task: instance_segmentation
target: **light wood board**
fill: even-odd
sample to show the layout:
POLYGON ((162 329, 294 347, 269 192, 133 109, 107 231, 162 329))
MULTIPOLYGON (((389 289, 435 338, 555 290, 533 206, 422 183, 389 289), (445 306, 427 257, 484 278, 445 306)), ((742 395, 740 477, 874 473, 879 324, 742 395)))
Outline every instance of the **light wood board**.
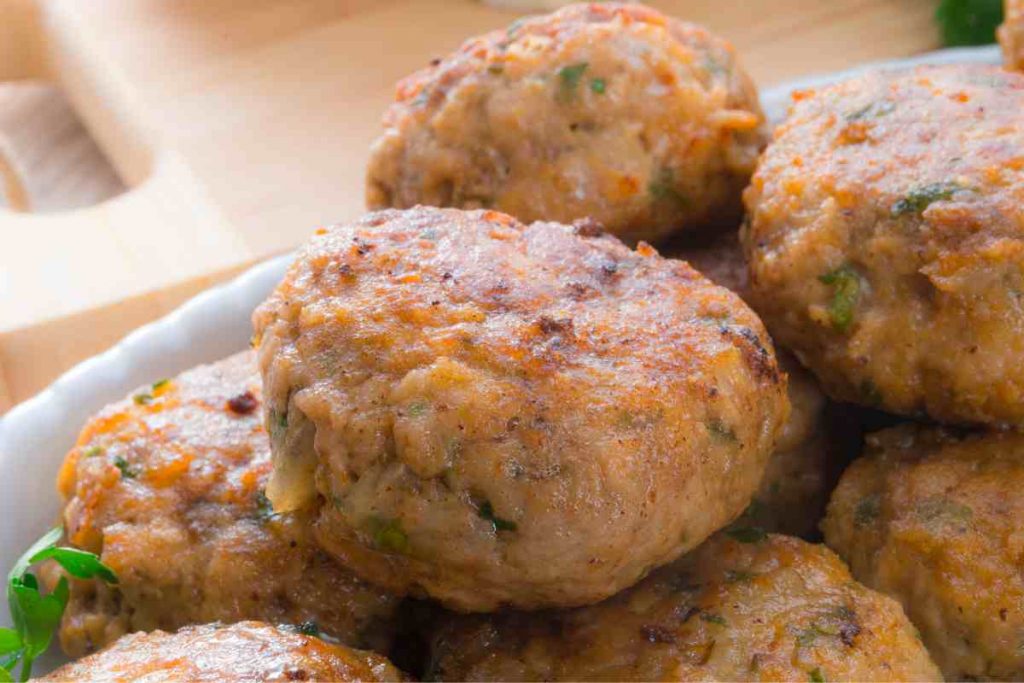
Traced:
MULTIPOLYGON (((465 0, 0 0, 0 79, 41 78, 59 84, 129 190, 97 206, 40 215, 0 213, 0 408, 30 395, 71 364, 111 344, 136 325, 164 314, 188 295, 256 261, 292 247, 306 238, 317 224, 351 218, 363 209, 363 171, 369 144, 379 131, 379 117, 392 95, 394 81, 476 33, 508 24, 516 15, 465 0)), ((905 56, 937 47, 933 0, 665 0, 650 3, 680 17, 705 24, 735 43, 747 68, 762 87, 795 76, 838 69, 869 60, 905 56)))

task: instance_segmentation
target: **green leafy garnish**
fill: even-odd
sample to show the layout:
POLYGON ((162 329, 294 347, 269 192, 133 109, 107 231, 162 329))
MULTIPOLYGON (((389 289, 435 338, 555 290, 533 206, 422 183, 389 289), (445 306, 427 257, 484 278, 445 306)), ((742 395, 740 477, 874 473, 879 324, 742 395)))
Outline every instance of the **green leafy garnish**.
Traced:
POLYGON ((170 380, 165 378, 166 379, 161 379, 157 381, 152 384, 152 390, 157 391, 169 384, 170 380))
POLYGON ((762 529, 758 527, 740 527, 731 529, 725 533, 733 539, 742 543, 758 543, 764 541, 767 537, 767 533, 762 529))
POLYGON ((956 182, 937 182, 911 189, 905 197, 895 202, 890 208, 890 212, 893 217, 897 217, 907 214, 920 214, 931 204, 937 201, 948 200, 958 191, 966 189, 956 182))
POLYGON ((390 520, 378 518, 372 518, 370 524, 375 546, 383 551, 403 554, 409 551, 409 541, 398 520, 390 520))
POLYGON ((92 446, 84 451, 83 456, 91 458, 92 457, 97 457, 103 455, 105 451, 102 447, 98 446, 92 446))
POLYGON ((942 0, 936 11, 935 18, 939 25, 944 43, 949 46, 964 46, 988 44, 995 42, 995 31, 1003 19, 1003 0, 942 0))
POLYGON ((826 679, 821 671, 820 667, 816 667, 816 668, 809 672, 809 680, 813 683, 826 683, 826 679))
POLYGON ((819 277, 819 281, 834 288, 828 311, 832 325, 838 330, 844 332, 848 331, 854 319, 854 311, 859 297, 861 284, 860 277, 856 270, 849 264, 845 264, 835 270, 819 277))
POLYGON ((492 504, 488 501, 484 501, 478 508, 478 515, 482 518, 490 522, 493 526, 495 531, 514 531, 518 528, 515 522, 503 519, 495 515, 492 504))
POLYGON ((560 86, 559 95, 564 99, 570 98, 574 95, 578 85, 584 73, 588 67, 588 63, 583 62, 576 64, 562 67, 558 72, 560 86))
POLYGON ((133 402, 137 405, 146 405, 152 402, 153 396, 148 392, 141 392, 136 394, 132 396, 133 402))
POLYGON ((114 458, 113 463, 120 472, 122 477, 126 479, 134 479, 138 474, 138 470, 130 465, 124 457, 119 455, 114 458))
POLYGON ((68 574, 81 579, 97 578, 112 584, 118 582, 115 573, 94 554, 68 547, 56 547, 64 532, 60 526, 48 532, 21 556, 8 575, 7 594, 13 629, 0 629, 0 681, 14 681, 14 668, 20 663, 20 681, 26 681, 31 677, 33 661, 47 650, 58 627, 69 598, 69 587, 67 577, 62 576, 53 591, 45 595, 40 592, 37 577, 28 571, 32 565, 45 560, 55 560, 68 574))
POLYGON ((596 94, 604 94, 606 91, 606 83, 605 79, 601 78, 595 78, 590 81, 590 90, 596 94))

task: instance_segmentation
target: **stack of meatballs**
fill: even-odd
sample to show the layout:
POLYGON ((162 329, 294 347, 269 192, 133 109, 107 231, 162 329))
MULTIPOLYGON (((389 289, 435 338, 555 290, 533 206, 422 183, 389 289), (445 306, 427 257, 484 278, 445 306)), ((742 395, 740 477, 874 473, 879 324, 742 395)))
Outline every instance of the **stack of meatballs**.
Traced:
POLYGON ((76 661, 53 674, 53 679, 380 680, 1008 680, 1024 678, 1024 434, 1024 292, 1024 76, 993 67, 953 66, 870 72, 838 84, 796 93, 788 116, 770 133, 753 84, 726 41, 637 4, 574 5, 477 38, 401 82, 367 170, 367 216, 317 231, 254 317, 254 349, 144 388, 90 420, 59 474, 67 543, 99 554, 120 583, 74 580, 59 638, 76 661))

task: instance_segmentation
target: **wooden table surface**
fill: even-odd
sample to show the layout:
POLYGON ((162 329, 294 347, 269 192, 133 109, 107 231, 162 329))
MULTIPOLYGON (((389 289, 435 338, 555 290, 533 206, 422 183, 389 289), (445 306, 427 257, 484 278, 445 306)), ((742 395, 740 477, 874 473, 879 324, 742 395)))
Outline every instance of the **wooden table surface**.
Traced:
MULTIPOLYGON (((656 0, 650 3, 679 17, 705 24, 734 43, 747 67, 762 87, 793 77, 839 69, 870 60, 908 56, 938 47, 938 36, 932 18, 937 0, 656 0)), ((6 274, 28 267, 45 270, 48 263, 17 263, 18 255, 8 248, 0 258, 0 411, 32 395, 73 364, 110 346, 132 329, 171 310, 192 294, 237 272, 245 263, 231 263, 229 268, 210 267, 180 280, 131 281, 123 296, 97 297, 69 310, 43 284, 14 291, 4 288, 6 274), (15 296, 18 305, 5 308, 2 299, 15 296)), ((97 204, 117 195, 136 180, 116 173, 56 85, 33 80, 0 82, 0 205, 10 210, 50 213, 97 204)), ((437 55, 453 48, 461 38, 484 27, 505 25, 515 17, 515 13, 481 8, 470 0, 450 0, 453 8, 429 48, 437 55)), ((390 74, 386 62, 402 49, 402 39, 389 44, 388 37, 413 31, 432 36, 431 25, 402 26, 397 12, 393 27, 386 22, 373 24, 380 35, 366 40, 381 52, 349 67, 365 80, 368 69, 390 74)), ((0 22, 0 79, 24 76, 19 60, 29 58, 8 49, 18 22, 0 22)), ((99 265, 77 287, 107 291, 118 284, 103 263, 117 263, 118 253, 79 254, 99 265)), ((341 110, 331 115, 338 126, 371 131, 384 101, 350 111, 341 110)), ((340 0, 348 13, 329 21, 354 21, 374 3, 340 0)), ((267 12, 270 0, 231 4, 234 13, 267 12)), ((297 242, 306 228, 269 249, 253 252, 259 258, 297 242)), ((195 40, 230 40, 230 36, 212 32, 195 40)), ((24 8, 29 0, 0 0, 0 11, 10 2, 24 8)), ((211 16, 210 21, 234 21, 233 17, 211 16)), ((349 74, 337 73, 338 83, 347 83, 349 74)), ((169 244, 181 235, 165 234, 169 244)), ((361 193, 361 187, 342 190, 361 193)))

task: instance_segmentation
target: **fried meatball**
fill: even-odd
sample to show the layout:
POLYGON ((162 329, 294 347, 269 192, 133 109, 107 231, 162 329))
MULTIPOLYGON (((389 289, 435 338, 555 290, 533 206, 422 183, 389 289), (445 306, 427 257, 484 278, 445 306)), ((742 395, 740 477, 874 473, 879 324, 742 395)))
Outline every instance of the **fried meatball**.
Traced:
POLYGON ((507 30, 496 31, 466 42, 458 51, 399 83, 395 102, 384 116, 385 132, 373 147, 367 175, 367 203, 370 208, 407 208, 418 204, 502 210, 524 221, 594 218, 624 240, 657 239, 675 231, 728 223, 740 215, 740 197, 767 136, 756 88, 737 62, 731 45, 698 26, 684 23, 638 4, 609 3, 572 5, 554 13, 518 21, 507 30))
POLYGON ((637 586, 598 605, 570 610, 452 617, 435 633, 428 676, 445 680, 520 681, 808 680, 813 681, 885 681, 938 680, 939 674, 897 602, 853 582, 846 566, 827 548, 784 536, 749 536, 718 534, 691 554, 657 572, 637 586))
POLYGON ((104 650, 68 664, 38 680, 45 681, 132 681, 154 682, 174 680, 179 681, 244 682, 263 681, 402 681, 407 679, 386 659, 374 653, 352 649, 289 629, 278 628, 253 620, 226 626, 214 624, 185 627, 175 633, 159 631, 126 635, 104 650))
POLYGON ((487 611, 502 605, 529 608, 593 603, 636 582, 651 568, 674 559, 738 515, 748 505, 787 410, 784 380, 761 322, 738 297, 706 280, 685 263, 663 259, 647 244, 632 251, 588 222, 573 227, 552 223, 523 224, 498 212, 421 208, 375 212, 354 223, 323 229, 300 254, 281 284, 254 315, 276 467, 267 493, 281 510, 313 500, 320 505, 317 534, 320 543, 369 580, 398 591, 426 594, 460 610, 487 611))
MULTIPOLYGON (((756 526, 771 531, 806 537, 814 536, 832 487, 838 477, 843 459, 841 440, 851 437, 848 429, 839 429, 827 411, 828 403, 814 377, 783 349, 777 349, 778 363, 788 376, 788 396, 791 410, 768 464, 759 489, 750 506, 735 524, 742 526, 756 526)), ((735 292, 742 297, 747 297, 747 273, 742 251, 734 234, 729 234, 701 247, 667 249, 668 256, 684 260, 714 282, 735 292)))
POLYGON ((964 434, 942 428, 905 425, 870 435, 866 455, 848 469, 833 495, 823 527, 828 543, 849 562, 857 579, 900 600, 946 677, 952 680, 1024 680, 1024 435, 1014 433, 964 434))
POLYGON ((830 396, 905 415, 925 413, 942 422, 1024 425, 1024 305, 1024 114, 1024 75, 1004 72, 994 67, 961 65, 888 72, 878 71, 816 91, 799 92, 786 121, 779 127, 745 195, 751 219, 744 240, 751 272, 751 302, 781 345, 792 350, 816 374, 830 396))
MULTIPOLYGON (((58 486, 66 502, 63 519, 70 544, 98 554, 119 576, 119 584, 74 580, 60 633, 63 648, 74 657, 90 652, 133 630, 175 629, 186 624, 254 618, 296 624, 309 622, 352 645, 383 647, 399 599, 361 581, 320 550, 311 536, 309 510, 275 515, 262 492, 271 471, 269 443, 261 418, 261 390, 253 352, 249 351, 153 385, 102 411, 86 425, 60 471, 58 486)), ((51 583, 56 580, 56 567, 49 567, 51 583)))
POLYGON ((1019 70, 1024 70, 1024 0, 1005 0, 1004 4, 1005 12, 1004 22, 998 31, 998 38, 1003 50, 1004 58, 1007 68, 1019 70))

